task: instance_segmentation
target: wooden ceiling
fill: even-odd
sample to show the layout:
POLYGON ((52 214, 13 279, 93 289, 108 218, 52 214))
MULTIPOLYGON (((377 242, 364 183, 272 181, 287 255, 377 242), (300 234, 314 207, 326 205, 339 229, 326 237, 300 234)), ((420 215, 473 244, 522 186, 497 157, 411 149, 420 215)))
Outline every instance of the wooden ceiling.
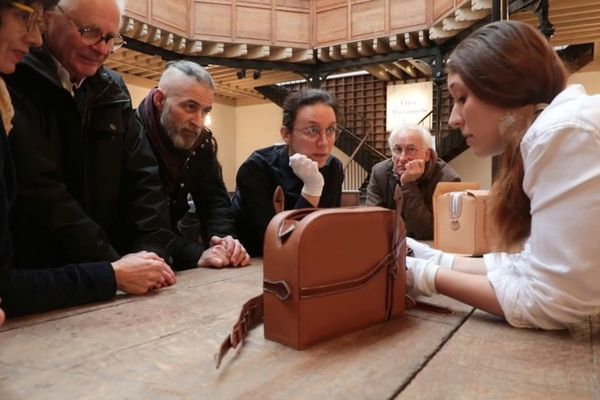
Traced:
MULTIPOLYGON (((172 55, 209 57, 213 60, 236 60, 253 61, 251 67, 245 69, 245 76, 241 76, 241 68, 210 63, 207 68, 217 83, 217 96, 227 99, 262 98, 255 87, 305 79, 301 74, 290 71, 271 69, 279 63, 297 63, 301 65, 336 62, 341 66, 336 73, 364 70, 382 80, 413 80, 430 77, 432 72, 428 63, 416 58, 387 60, 383 62, 358 67, 350 65, 346 66, 343 61, 363 60, 373 57, 410 50, 415 51, 436 46, 490 15, 492 0, 472 0, 429 29, 381 38, 321 48, 315 51, 304 49, 273 47, 261 45, 215 43, 208 41, 190 41, 167 32, 138 22, 134 18, 125 17, 122 32, 126 38, 133 38, 137 42, 147 43, 167 51, 172 55), (264 61, 267 68, 259 68, 264 61)), ((549 0, 550 8, 549 18, 555 29, 551 42, 556 46, 586 43, 599 43, 596 49, 600 52, 600 0, 549 0)), ((107 66, 126 76, 144 79, 148 84, 155 85, 167 62, 158 55, 151 55, 127 48, 121 48, 107 60, 107 66)), ((511 15, 511 19, 524 21, 537 27, 540 23, 533 11, 521 11, 511 15)), ((529 1, 521 0, 523 4, 529 1)))

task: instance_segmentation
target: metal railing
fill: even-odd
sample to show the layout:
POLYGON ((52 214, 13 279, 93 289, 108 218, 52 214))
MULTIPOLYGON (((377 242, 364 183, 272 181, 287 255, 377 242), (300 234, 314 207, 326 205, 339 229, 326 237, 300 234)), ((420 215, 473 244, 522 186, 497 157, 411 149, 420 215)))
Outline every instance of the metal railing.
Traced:
POLYGON ((343 128, 344 134, 359 142, 352 151, 349 159, 344 166, 344 171, 345 177, 342 190, 361 190, 367 184, 367 180, 370 174, 372 166, 377 162, 383 160, 387 157, 372 145, 370 141, 373 134, 373 128, 372 123, 365 118, 361 113, 354 113, 355 116, 362 120, 364 127, 364 134, 361 138, 347 129, 343 128))

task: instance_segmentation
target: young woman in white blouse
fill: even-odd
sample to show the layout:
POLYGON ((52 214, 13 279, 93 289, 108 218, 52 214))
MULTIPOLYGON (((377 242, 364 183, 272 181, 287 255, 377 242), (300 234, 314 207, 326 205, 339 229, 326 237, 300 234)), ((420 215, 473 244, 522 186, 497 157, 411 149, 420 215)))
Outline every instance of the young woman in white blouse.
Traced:
POLYGON ((408 282, 415 292, 427 295, 439 292, 504 318, 513 326, 593 332, 600 326, 600 246, 597 241, 600 225, 600 96, 589 96, 580 85, 566 86, 567 74, 561 61, 547 40, 531 26, 518 22, 503 21, 486 25, 459 44, 450 57, 447 66, 449 91, 455 101, 448 125, 459 128, 477 157, 502 155, 502 168, 491 190, 491 217, 499 239, 498 251, 479 258, 454 257, 409 240, 417 258, 408 258, 408 282))

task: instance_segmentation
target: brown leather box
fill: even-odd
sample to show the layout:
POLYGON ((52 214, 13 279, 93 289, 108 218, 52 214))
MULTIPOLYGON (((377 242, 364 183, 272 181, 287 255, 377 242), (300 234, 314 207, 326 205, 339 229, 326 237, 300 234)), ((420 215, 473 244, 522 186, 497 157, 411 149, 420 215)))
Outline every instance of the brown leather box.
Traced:
POLYGON ((445 183, 440 182, 436 188, 434 196, 434 247, 445 252, 465 255, 478 256, 492 251, 496 240, 491 224, 491 220, 488 216, 487 203, 489 191, 485 190, 477 190, 479 184, 473 183, 445 183))
POLYGON ((297 349, 303 349, 317 342, 397 317, 403 314, 405 309, 405 256, 406 252, 404 224, 394 211, 378 207, 344 207, 328 209, 304 209, 281 212, 272 219, 266 231, 263 260, 264 268, 264 326, 265 337, 297 349))

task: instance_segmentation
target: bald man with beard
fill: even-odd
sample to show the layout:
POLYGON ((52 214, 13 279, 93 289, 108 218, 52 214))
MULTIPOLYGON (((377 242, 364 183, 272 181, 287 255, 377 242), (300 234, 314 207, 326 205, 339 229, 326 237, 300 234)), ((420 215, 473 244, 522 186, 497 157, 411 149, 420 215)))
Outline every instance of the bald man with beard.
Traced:
POLYGON ((159 164, 160 174, 169 203, 171 225, 176 237, 172 250, 173 264, 176 269, 185 269, 197 266, 215 268, 244 266, 249 264, 249 255, 235 236, 234 222, 230 214, 230 198, 225 186, 213 143, 212 133, 204 126, 206 116, 211 111, 214 99, 214 83, 209 73, 198 64, 183 59, 169 64, 162 76, 157 88, 153 89, 141 103, 137 112, 145 127, 145 131, 159 164), (185 235, 179 223, 190 211, 189 196, 192 200, 200 227, 198 236, 185 235))

